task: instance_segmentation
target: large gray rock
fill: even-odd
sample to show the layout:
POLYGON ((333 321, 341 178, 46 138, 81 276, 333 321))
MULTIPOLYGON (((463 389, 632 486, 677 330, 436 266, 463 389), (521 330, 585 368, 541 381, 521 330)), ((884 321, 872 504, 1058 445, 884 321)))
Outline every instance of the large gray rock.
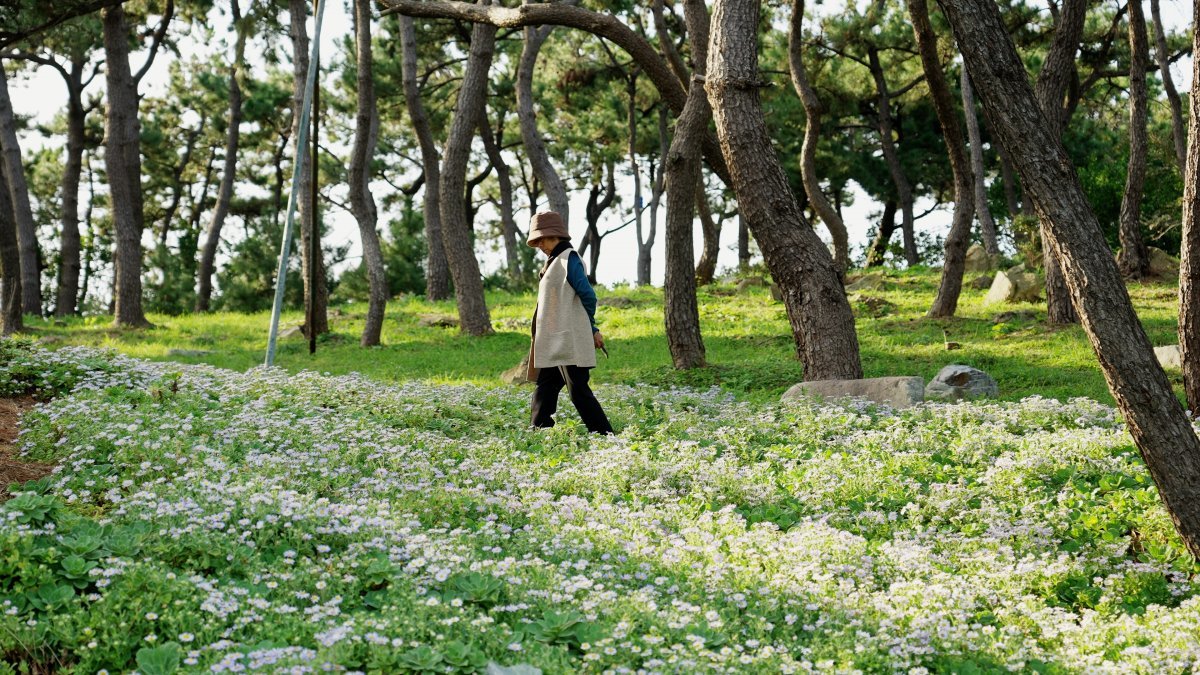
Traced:
POLYGON ((1017 271, 998 271, 984 300, 984 304, 988 305, 1003 302, 1032 302, 1038 299, 1041 285, 1036 274, 1017 271))
POLYGON ((823 380, 799 383, 791 387, 780 399, 786 401, 797 399, 810 398, 835 400, 849 398, 862 398, 876 403, 885 404, 895 408, 905 408, 923 402, 923 378, 912 376, 899 376, 849 380, 823 380))
POLYGON ((985 372, 969 366, 956 364, 943 367, 924 389, 925 400, 935 400, 952 401, 997 396, 999 392, 997 382, 985 372))
POLYGON ((1168 368, 1181 369, 1181 362, 1179 345, 1172 345, 1153 348, 1160 365, 1164 368, 1168 368))
POLYGON ((306 337, 301 326, 291 326, 281 332, 278 337, 281 339, 298 339, 306 337))
POLYGON ((984 290, 989 289, 993 281, 992 276, 984 274, 977 276, 969 283, 970 287, 976 290, 984 290))
POLYGON ((1151 276, 1162 278, 1170 278, 1175 277, 1179 274, 1180 266, 1180 262, 1169 254, 1159 248, 1153 247, 1148 247, 1150 259, 1149 266, 1151 276))
POLYGON ((978 244, 972 244, 966 252, 964 272, 968 273, 983 272, 989 271, 996 266, 996 262, 994 258, 988 254, 982 245, 978 244))
POLYGON ((879 290, 885 287, 885 281, 882 273, 876 272, 863 275, 853 282, 845 287, 846 292, 850 293, 868 290, 879 290))

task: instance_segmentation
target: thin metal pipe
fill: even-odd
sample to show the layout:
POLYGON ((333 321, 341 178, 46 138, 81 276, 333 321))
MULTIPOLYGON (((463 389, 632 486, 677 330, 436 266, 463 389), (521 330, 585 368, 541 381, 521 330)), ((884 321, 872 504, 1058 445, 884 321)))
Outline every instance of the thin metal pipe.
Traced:
POLYGON ((316 82, 316 63, 325 2, 317 2, 311 58, 306 80, 304 100, 299 113, 301 115, 296 146, 296 155, 293 171, 292 186, 290 191, 285 230, 281 244, 280 258, 277 273, 275 298, 272 311, 265 365, 272 366, 274 361, 279 322, 284 296, 284 288, 291 241, 294 235, 295 213, 298 197, 297 188, 306 152, 310 109, 316 82))

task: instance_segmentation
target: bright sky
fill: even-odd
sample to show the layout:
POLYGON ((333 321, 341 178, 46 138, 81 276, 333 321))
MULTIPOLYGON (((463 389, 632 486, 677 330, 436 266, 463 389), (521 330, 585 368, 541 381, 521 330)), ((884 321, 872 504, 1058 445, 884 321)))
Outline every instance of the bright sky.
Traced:
MULTIPOLYGON (((48 122, 65 104, 65 87, 59 75, 47 67, 9 80, 11 92, 17 115, 30 116, 39 122, 48 122)), ((633 225, 605 238, 597 276, 600 283, 609 284, 636 280, 637 247, 633 225)), ((859 190, 855 190, 854 204, 844 212, 852 249, 861 249, 866 243, 866 234, 873 224, 870 214, 880 208, 859 190)), ((341 37, 352 32, 349 11, 344 1, 328 5, 323 21, 322 50, 326 67, 341 37)), ((351 261, 355 265, 360 251, 357 225, 349 214, 333 207, 326 211, 332 222, 331 239, 352 242, 351 261)), ((624 203, 609 210, 600 225, 602 233, 632 218, 633 187, 628 177, 617 182, 624 203)), ((1191 6, 1186 0, 1161 0, 1163 18, 1169 29, 1181 29, 1191 24, 1191 6)), ((142 84, 143 96, 163 91, 172 54, 161 54, 142 84)), ((725 221, 718 270, 736 265, 737 218, 725 221)), ((658 236, 653 250, 652 283, 661 285, 664 275, 665 207, 660 210, 658 236)), ((587 197, 587 190, 576 190, 571 197, 572 221, 570 225, 577 245, 582 236, 585 225, 583 218, 587 197)), ((941 210, 918 222, 918 230, 942 235, 949 226, 950 213, 941 210)), ((1191 59, 1182 59, 1171 68, 1174 80, 1181 91, 1190 89, 1191 59)), ((61 139, 46 139, 36 134, 28 134, 21 139, 26 152, 45 145, 61 143, 61 139)), ((485 273, 497 270, 503 262, 502 254, 481 250, 480 255, 485 273)), ((240 228, 226 225, 225 239, 241 237, 240 228)), ((828 1, 821 5, 822 12, 835 11, 841 3, 828 1)), ((528 211, 517 212, 518 223, 524 229, 530 215, 528 211)), ((197 39, 183 45, 184 53, 197 50, 197 39)), ((382 182, 372 186, 377 195, 391 188, 382 182)), ((103 86, 103 76, 91 84, 91 91, 100 91, 103 86)), ((699 257, 701 240, 697 223, 695 251, 699 257)), ((137 54, 130 59, 135 69, 140 66, 141 58, 137 54)), ((479 218, 496 217, 484 209, 479 218)), ((928 205, 917 204, 917 213, 924 211, 928 205)), ((228 20, 222 17, 214 25, 226 25, 228 20)), ((818 226, 818 231, 826 238, 824 229, 818 226)), ((309 35, 314 29, 310 18, 309 35)), ((647 188, 644 199, 650 199, 647 188)), ((520 204, 522 194, 515 196, 520 204)), ((219 42, 214 48, 223 49, 219 42)))

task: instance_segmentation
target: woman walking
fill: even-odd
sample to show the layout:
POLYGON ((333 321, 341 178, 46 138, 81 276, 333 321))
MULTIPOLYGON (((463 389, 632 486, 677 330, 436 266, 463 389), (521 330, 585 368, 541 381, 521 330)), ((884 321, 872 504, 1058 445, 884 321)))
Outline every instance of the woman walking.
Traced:
POLYGON ((590 432, 612 434, 613 430, 601 406, 588 385, 589 370, 596 365, 596 350, 604 348, 604 339, 595 324, 596 295, 587 278, 580 258, 571 245, 569 231, 558 212, 539 212, 532 217, 527 244, 545 253, 547 260, 542 271, 533 323, 533 336, 529 361, 529 379, 537 379, 531 404, 532 426, 547 429, 555 424, 553 417, 557 409, 559 393, 565 385, 573 403, 590 432))

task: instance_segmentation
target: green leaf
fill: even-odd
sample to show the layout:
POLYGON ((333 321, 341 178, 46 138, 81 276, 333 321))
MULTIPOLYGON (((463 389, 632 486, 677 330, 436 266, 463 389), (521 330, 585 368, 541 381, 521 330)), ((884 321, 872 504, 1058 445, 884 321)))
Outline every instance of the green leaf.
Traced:
POLYGON ((174 642, 169 642, 157 647, 146 647, 139 650, 136 655, 136 661, 139 669, 143 675, 169 675, 178 669, 180 662, 180 645, 174 642))

